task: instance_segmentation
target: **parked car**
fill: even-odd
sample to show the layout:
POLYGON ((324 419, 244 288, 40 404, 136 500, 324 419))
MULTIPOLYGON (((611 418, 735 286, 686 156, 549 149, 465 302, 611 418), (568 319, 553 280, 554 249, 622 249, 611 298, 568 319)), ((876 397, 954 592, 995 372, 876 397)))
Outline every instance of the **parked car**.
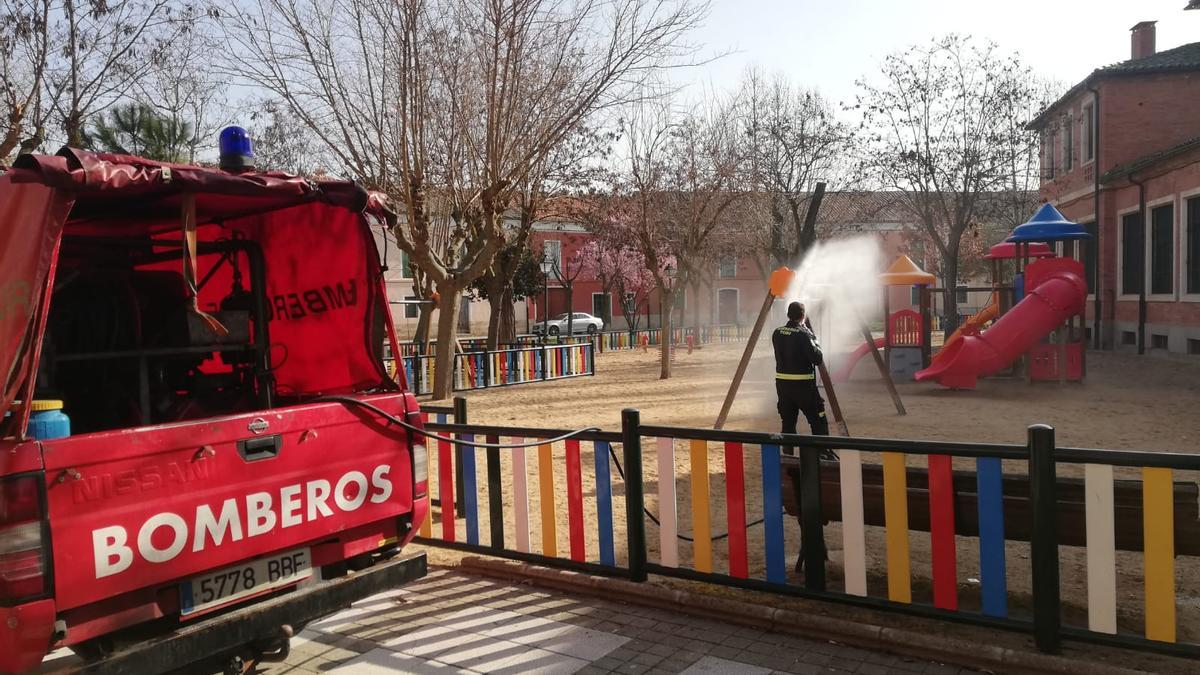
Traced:
POLYGON ((563 313, 547 321, 535 323, 532 328, 534 334, 542 335, 548 323, 548 334, 552 336, 567 333, 569 328, 574 333, 597 333, 603 330, 605 325, 603 319, 582 312, 573 314, 563 313))

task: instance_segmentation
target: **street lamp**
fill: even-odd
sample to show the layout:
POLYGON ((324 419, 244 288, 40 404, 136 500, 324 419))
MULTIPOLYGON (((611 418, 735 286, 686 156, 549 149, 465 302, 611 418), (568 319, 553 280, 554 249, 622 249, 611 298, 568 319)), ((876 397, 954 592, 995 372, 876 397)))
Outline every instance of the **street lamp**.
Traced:
MULTIPOLYGON (((669 292, 673 288, 677 274, 677 269, 669 262, 665 266, 664 271, 666 278, 666 288, 669 292)), ((666 329, 666 324, 664 318, 666 311, 667 315, 673 311, 673 307, 664 307, 665 303, 660 301, 660 329, 666 329)), ((664 340, 669 337, 664 335, 664 340)))
POLYGON ((541 337, 543 346, 546 342, 549 334, 548 296, 550 276, 553 270, 553 262, 548 254, 544 254, 541 263, 541 267, 544 277, 543 324, 541 337))

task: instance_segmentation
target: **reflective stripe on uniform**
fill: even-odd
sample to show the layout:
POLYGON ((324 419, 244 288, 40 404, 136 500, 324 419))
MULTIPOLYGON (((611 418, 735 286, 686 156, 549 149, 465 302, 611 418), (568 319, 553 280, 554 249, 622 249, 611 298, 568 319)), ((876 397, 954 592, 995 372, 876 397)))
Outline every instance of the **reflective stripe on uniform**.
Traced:
POLYGON ((776 372, 776 380, 795 381, 815 380, 815 375, 810 373, 808 374, 798 374, 780 373, 776 372))

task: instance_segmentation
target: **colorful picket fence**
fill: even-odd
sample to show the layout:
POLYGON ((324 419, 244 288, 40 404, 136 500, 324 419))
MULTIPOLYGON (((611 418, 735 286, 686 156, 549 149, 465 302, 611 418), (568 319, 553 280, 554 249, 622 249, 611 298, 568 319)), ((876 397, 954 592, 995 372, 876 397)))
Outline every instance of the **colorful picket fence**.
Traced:
POLYGON ((435 433, 472 428, 472 433, 454 433, 454 438, 462 443, 456 452, 453 442, 432 438, 427 445, 430 449, 430 498, 438 505, 418 527, 418 534, 429 543, 505 553, 508 557, 562 559, 589 571, 605 570, 619 573, 617 544, 625 542, 615 529, 613 487, 610 459, 612 445, 621 441, 618 433, 590 432, 558 443, 537 443, 538 438, 552 438, 562 433, 550 430, 522 429, 523 436, 509 435, 510 429, 446 424, 446 410, 425 414, 426 428, 435 433), (502 440, 510 444, 530 446, 501 449, 475 447, 475 443, 495 444, 502 440), (588 478, 589 505, 584 504, 584 475, 588 478), (556 493, 555 484, 566 484, 565 500, 556 493))
POLYGON ((419 530, 425 542, 599 574, 620 574, 641 582, 649 573, 1034 633, 1039 647, 1052 652, 1063 638, 1200 657, 1200 645, 1179 639, 1179 568, 1200 562, 1194 546, 1177 547, 1177 538, 1193 536, 1196 516, 1172 503, 1177 471, 1200 471, 1200 455, 1056 448, 1049 427, 1031 428, 1028 445, 954 443, 800 436, 642 425, 635 411, 625 411, 621 432, 586 432, 565 441, 545 443, 564 431, 428 422, 431 433, 453 434, 467 444, 457 459, 449 441, 430 442, 434 498, 462 491, 459 511, 449 498, 419 530), (1135 548, 1142 550, 1144 581, 1140 608, 1128 606, 1129 588, 1118 589, 1116 549, 1117 504, 1114 500, 1114 466, 1139 469, 1144 536, 1135 548), (819 451, 838 452, 836 491, 845 580, 827 584, 823 559, 824 519, 819 451), (1060 552, 1086 552, 1088 626, 1061 626, 1060 552), (1057 532, 1061 512, 1056 469, 1082 464, 1084 489, 1087 533, 1057 532), (1118 631, 1118 616, 1144 614, 1141 634, 1118 631), (1010 592, 1009 580, 1029 564, 1030 588, 1010 592), (1006 546, 1028 541, 1030 561, 1006 554, 1006 546), (928 537, 930 555, 914 558, 913 537, 928 537), (800 525, 784 509, 795 484, 800 525), (535 444, 527 448, 478 448, 472 444, 501 442, 535 444), (790 561, 803 555, 807 573, 797 576, 790 561), (979 582, 978 596, 964 591, 968 577, 979 582), (913 576, 932 582, 914 592, 913 576), (1013 600, 1032 593, 1033 606, 1013 600), (882 551, 867 548, 871 541, 882 541, 882 551), (1014 474, 1013 461, 1029 468, 1014 474), (910 484, 914 474, 927 484, 910 484))
MULTIPOLYGON (((676 328, 672 330, 672 345, 685 345, 689 336, 693 337, 694 344, 698 345, 741 341, 748 335, 748 330, 737 324, 722 324, 709 326, 676 328)), ((609 331, 589 336, 600 352, 641 348, 644 340, 647 346, 657 347, 662 341, 662 329, 642 329, 634 331, 609 331)))
MULTIPOLYGON (((454 388, 457 392, 591 375, 595 374, 595 348, 589 341, 580 343, 513 348, 491 351, 466 352, 455 355, 454 388)), ((432 394, 436 359, 431 355, 415 355, 401 358, 408 387, 418 395, 432 394)))

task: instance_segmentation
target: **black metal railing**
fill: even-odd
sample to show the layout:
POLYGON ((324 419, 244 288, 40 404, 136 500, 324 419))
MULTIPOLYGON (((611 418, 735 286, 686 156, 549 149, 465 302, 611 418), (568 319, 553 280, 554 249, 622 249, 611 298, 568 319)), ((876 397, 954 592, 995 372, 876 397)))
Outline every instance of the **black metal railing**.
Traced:
POLYGON ((1192 635, 1178 636, 1176 588, 1180 565, 1194 570, 1200 553, 1196 481, 1175 480, 1177 471, 1200 471, 1200 455, 1056 447, 1053 427, 1033 425, 1024 445, 788 435, 642 424, 637 410, 625 410, 620 431, 589 431, 535 450, 472 447, 511 438, 526 442, 563 436, 568 430, 429 421, 431 433, 454 435, 463 451, 458 457, 443 440, 430 463, 452 462, 464 472, 439 472, 432 491, 447 494, 461 486, 464 495, 452 511, 441 509, 420 529, 424 543, 644 582, 653 574, 1030 633, 1041 651, 1054 652, 1063 638, 1196 657, 1200 650, 1192 635), (1077 559, 1083 549, 1090 583, 1087 602, 1088 626, 1062 625, 1064 582, 1058 572, 1064 549, 1077 559), (1115 551, 1141 551, 1146 568, 1144 608, 1130 606, 1129 594, 1116 592, 1115 551), (825 525, 841 521, 843 581, 832 584, 825 574, 825 525), (873 566, 867 552, 866 528, 883 528, 883 563, 873 566), (930 560, 915 560, 909 545, 914 532, 929 533, 930 560), (1028 573, 1031 604, 1008 590, 1008 577, 1028 573), (1146 615, 1141 636, 1117 629, 1117 617, 1146 615), (928 567, 929 587, 913 588, 913 563, 928 567), (966 595, 958 581, 963 575, 979 580, 978 598, 966 595), (1113 467, 1140 468, 1141 479, 1114 479, 1113 467), (1013 542, 1029 543, 1028 563, 1006 552, 1013 542), (1057 475, 1063 465, 1084 465, 1084 479, 1057 475), (789 571, 788 552, 800 550, 795 569, 789 571), (799 530, 784 527, 789 514, 798 518, 799 530), (476 455, 483 450, 486 467, 476 467, 476 455), (724 527, 714 527, 713 514, 725 518, 724 527), (1130 522, 1146 524, 1140 537, 1130 522))

